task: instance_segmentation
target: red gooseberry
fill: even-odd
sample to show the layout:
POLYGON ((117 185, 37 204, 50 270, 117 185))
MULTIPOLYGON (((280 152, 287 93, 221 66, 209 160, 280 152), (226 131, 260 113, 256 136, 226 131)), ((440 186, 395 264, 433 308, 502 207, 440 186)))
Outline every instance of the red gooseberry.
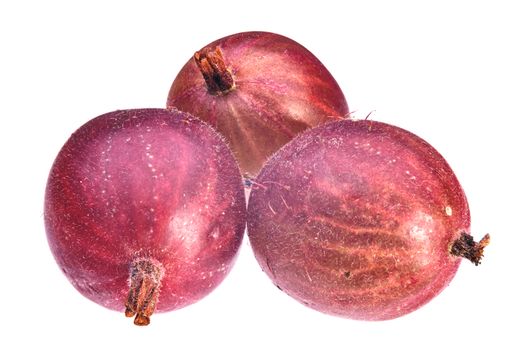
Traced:
POLYGON ((242 173, 254 177, 268 158, 296 135, 308 128, 330 121, 341 119, 349 113, 347 103, 339 86, 325 66, 308 50, 296 42, 281 35, 265 32, 243 32, 216 40, 195 53, 194 57, 188 61, 175 78, 168 95, 167 106, 188 112, 214 126, 226 139, 239 163, 242 173))
POLYGON ((239 169, 230 151, 219 135, 208 125, 186 113, 159 109, 139 109, 111 112, 93 119, 74 132, 60 151, 49 174, 45 198, 45 224, 50 248, 59 266, 76 289, 89 299, 108 308, 124 312, 128 317, 135 316, 135 325, 148 325, 152 312, 174 310, 195 302, 205 296, 221 282, 231 268, 241 242, 245 226, 245 198, 239 169))
POLYGON ((248 235, 257 260, 262 268, 279 288, 294 298, 316 310, 353 319, 384 320, 402 316, 422 306, 442 291, 453 278, 463 257, 478 264, 489 239, 488 234, 477 244, 470 234, 470 215, 466 197, 454 173, 443 157, 430 145, 416 135, 395 126, 368 120, 346 120, 326 124, 302 133, 276 153, 263 168, 254 182, 248 205, 248 235))

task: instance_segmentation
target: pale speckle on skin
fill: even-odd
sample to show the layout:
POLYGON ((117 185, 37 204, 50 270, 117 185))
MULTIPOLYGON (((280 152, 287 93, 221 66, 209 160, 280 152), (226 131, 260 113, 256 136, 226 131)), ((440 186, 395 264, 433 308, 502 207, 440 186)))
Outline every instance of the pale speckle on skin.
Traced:
POLYGON ((355 149, 359 149, 368 150, 370 152, 376 151, 375 150, 372 146, 371 148, 371 144, 367 142, 368 143, 364 143, 360 144, 359 142, 354 142, 354 147, 355 149))
POLYGON ((412 180, 416 180, 416 176, 412 175, 411 174, 409 170, 407 170, 404 172, 408 175, 410 175, 410 178, 408 179, 412 180))
POLYGON ((342 138, 340 137, 335 137, 328 140, 329 145, 330 144, 336 146, 336 147, 341 145, 342 143, 342 138))
POLYGON ((225 274, 226 272, 226 268, 225 264, 221 264, 221 266, 215 271, 218 273, 220 273, 225 274))
POLYGON ((447 216, 451 216, 452 214, 452 208, 450 206, 446 206, 445 208, 445 212, 447 216))

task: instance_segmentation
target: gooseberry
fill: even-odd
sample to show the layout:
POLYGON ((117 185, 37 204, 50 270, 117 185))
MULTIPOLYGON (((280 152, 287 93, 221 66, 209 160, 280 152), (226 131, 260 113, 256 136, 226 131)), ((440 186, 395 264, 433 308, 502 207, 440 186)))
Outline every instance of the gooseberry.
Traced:
POLYGON ((339 86, 325 66, 308 50, 296 42, 281 35, 265 32, 243 32, 216 40, 195 53, 194 57, 188 61, 176 77, 170 89, 167 101, 167 108, 176 108, 190 113, 214 126, 226 139, 239 163, 242 173, 249 176, 255 176, 268 158, 296 135, 306 129, 330 121, 341 119, 349 113, 347 103, 339 86))
POLYGON ((108 308, 125 312, 126 316, 135 316, 135 325, 148 325, 152 312, 174 310, 195 302, 205 296, 223 280, 232 266, 242 239, 245 226, 245 198, 239 169, 229 149, 222 139, 210 126, 186 113, 161 109, 138 109, 117 111, 102 115, 89 121, 72 134, 57 156, 49 175, 45 197, 45 224, 50 248, 59 266, 76 289, 87 298, 108 308))
POLYGON ((323 125, 302 133, 276 153, 263 168, 253 183, 248 206, 248 235, 255 255, 261 267, 279 288, 297 300, 318 311, 354 319, 383 320, 399 317, 419 308, 440 293, 453 278, 463 257, 478 264, 489 241, 488 234, 477 244, 470 234, 470 215, 466 196, 451 168, 440 154, 429 144, 414 134, 394 126, 370 120, 348 120, 323 125))

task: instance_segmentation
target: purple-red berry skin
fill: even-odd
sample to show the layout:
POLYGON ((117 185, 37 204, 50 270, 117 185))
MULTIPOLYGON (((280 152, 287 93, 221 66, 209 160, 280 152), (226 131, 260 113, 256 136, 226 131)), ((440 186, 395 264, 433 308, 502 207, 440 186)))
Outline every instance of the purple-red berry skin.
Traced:
POLYGON ((453 254, 453 246, 462 236, 470 237, 470 213, 465 193, 448 163, 433 147, 416 135, 395 126, 368 120, 345 120, 319 126, 300 135, 275 154, 264 167, 254 182, 248 205, 248 235, 256 257, 261 267, 276 285, 295 299, 319 311, 354 319, 371 320, 391 319, 410 313, 434 298, 451 282, 462 259, 453 254))
POLYGON ((299 133, 307 129, 330 121, 339 120, 349 114, 347 102, 338 84, 326 67, 307 49, 293 40, 281 35, 267 32, 244 32, 231 35, 217 40, 207 45, 196 53, 179 72, 170 89, 167 101, 168 108, 176 108, 190 113, 214 126, 226 139, 239 163, 242 173, 254 177, 270 156, 299 133))
MULTIPOLYGON (((245 224, 245 198, 239 169, 230 151, 219 135, 209 126, 186 113, 161 109, 138 109, 117 111, 94 118, 73 133, 60 151, 50 171, 45 196, 45 225, 50 248, 59 266, 76 289, 89 299, 108 308, 123 311, 133 283, 145 273, 139 268, 155 269, 154 278, 145 281, 147 290, 153 280, 160 279, 160 288, 153 288, 151 293, 158 293, 157 312, 181 308, 204 297, 220 283, 231 268, 242 240, 245 224)), ((134 295, 135 299, 147 300, 147 295, 134 295)), ((144 308, 153 306, 145 302, 144 308)))

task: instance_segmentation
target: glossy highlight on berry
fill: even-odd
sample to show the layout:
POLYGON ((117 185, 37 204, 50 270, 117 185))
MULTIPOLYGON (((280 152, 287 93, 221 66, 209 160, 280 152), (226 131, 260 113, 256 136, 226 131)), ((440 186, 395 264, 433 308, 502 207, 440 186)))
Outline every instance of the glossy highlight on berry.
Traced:
POLYGON ((153 311, 162 312, 177 309, 198 301, 214 289, 225 277, 231 268, 241 243, 245 226, 245 201, 243 185, 236 161, 221 137, 208 125, 186 113, 161 109, 136 109, 111 112, 92 119, 76 131, 65 144, 57 156, 50 172, 46 189, 44 218, 50 248, 59 266, 76 289, 86 297, 101 305, 135 318, 135 325, 148 325, 153 311))

